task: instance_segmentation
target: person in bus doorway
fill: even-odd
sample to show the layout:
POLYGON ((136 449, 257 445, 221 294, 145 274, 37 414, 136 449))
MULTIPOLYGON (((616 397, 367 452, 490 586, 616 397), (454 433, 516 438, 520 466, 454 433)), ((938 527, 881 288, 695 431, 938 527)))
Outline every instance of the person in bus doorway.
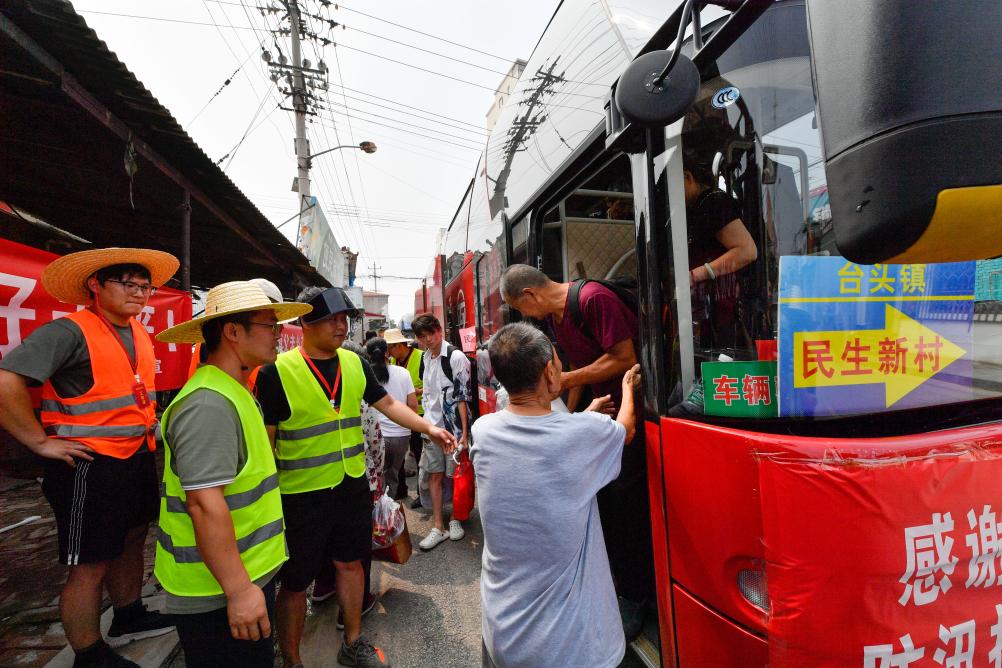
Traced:
MULTIPOLYGON (((422 381, 423 369, 423 355, 420 349, 412 346, 413 342, 405 336, 401 329, 388 329, 385 333, 385 339, 392 362, 396 366, 401 367, 407 370, 411 378, 417 400, 417 413, 423 417, 424 413, 422 403, 423 385, 422 381)), ((398 499, 405 498, 408 494, 405 471, 407 457, 401 464, 400 470, 397 475, 398 485, 393 498, 398 499)), ((420 461, 422 446, 421 433, 411 432, 409 440, 409 449, 413 456, 415 462, 420 461)), ((420 495, 414 500, 418 505, 413 507, 420 507, 420 495)))
POLYGON ((496 668, 534 668, 541 665, 610 668, 620 665, 626 649, 603 533, 596 494, 619 475, 624 449, 642 447, 631 442, 635 428, 634 392, 639 385, 639 365, 635 365, 620 379, 620 403, 615 421, 600 411, 612 399, 608 395, 593 402, 586 413, 553 412, 550 405, 561 393, 561 362, 546 334, 528 324, 517 323, 504 326, 490 339, 489 356, 496 377, 510 395, 506 409, 481 417, 473 426, 474 443, 470 454, 475 468, 484 536, 481 585, 483 649, 482 666, 496 668))
MULTIPOLYGON (((412 326, 414 334, 425 349, 422 402, 427 420, 443 428, 457 439, 460 448, 467 448, 469 441, 469 403, 473 400, 470 391, 471 363, 462 351, 444 341, 441 323, 433 314, 423 314, 413 319, 412 326)), ((446 529, 443 512, 443 486, 445 476, 452 477, 456 464, 451 451, 442 449, 438 444, 425 441, 418 469, 427 473, 429 494, 431 498, 434 527, 418 546, 427 552, 448 539, 460 541, 465 535, 461 522, 453 518, 446 529)))
POLYGON ((174 256, 160 251, 126 248, 110 248, 71 253, 52 262, 43 272, 42 285, 56 300, 87 307, 42 325, 0 361, 0 427, 46 461, 42 488, 56 519, 60 562, 69 566, 69 574, 60 596, 60 614, 67 639, 75 655, 74 666, 137 666, 111 651, 100 631, 101 602, 106 587, 115 613, 107 640, 116 646, 134 639, 166 634, 175 624, 158 613, 146 611, 140 597, 144 574, 144 544, 149 523, 156 518, 159 502, 154 454, 155 403, 154 386, 156 360, 149 334, 137 320, 152 293, 175 273, 180 263, 174 256), (36 419, 27 387, 42 385, 41 420, 36 419))
POLYGON ((305 622, 306 592, 326 561, 333 561, 336 573, 336 595, 343 614, 344 633, 337 660, 341 666, 381 667, 390 665, 382 651, 362 636, 361 617, 365 590, 363 560, 371 554, 372 522, 372 496, 366 475, 362 411, 363 400, 401 426, 424 433, 450 450, 456 443, 451 434, 432 425, 386 393, 367 362, 341 346, 348 334, 348 319, 358 313, 342 288, 310 288, 305 289, 296 300, 312 306, 312 312, 302 318, 303 346, 280 354, 274 364, 263 367, 258 377, 257 388, 267 430, 275 448, 290 559, 280 572, 281 588, 276 601, 279 644, 287 667, 301 664, 300 645, 305 622))
MULTIPOLYGON (((561 386, 564 391, 583 385, 590 387, 593 397, 611 395, 614 406, 619 406, 622 395, 621 382, 623 375, 637 363, 638 337, 637 315, 610 289, 598 282, 587 282, 580 288, 579 303, 583 321, 581 329, 575 324, 569 303, 571 283, 556 283, 535 267, 516 263, 503 272, 500 283, 501 294, 506 303, 526 316, 547 322, 560 349, 565 352, 573 369, 561 372, 561 386)), ((628 640, 632 640, 642 629, 648 601, 654 590, 654 583, 646 475, 645 449, 639 441, 625 449, 620 475, 598 493, 598 504, 613 574, 619 598, 623 628, 628 640)), ((643 435, 641 430, 636 437, 642 441, 643 435)))
POLYGON ((716 185, 711 166, 691 152, 684 152, 683 157, 684 191, 686 204, 690 278, 692 288, 693 320, 697 345, 704 351, 717 351, 751 346, 751 341, 741 341, 741 322, 738 316, 739 290, 739 271, 757 259, 757 247, 751 235, 740 218, 736 201, 716 185))
POLYGON ((163 414, 165 461, 155 573, 167 592, 167 610, 175 616, 187 667, 214 668, 230 665, 271 668, 274 658, 270 617, 274 610, 275 576, 286 559, 284 522, 275 461, 260 409, 247 387, 251 371, 276 359, 282 319, 295 318, 309 311, 307 304, 274 304, 256 284, 236 280, 216 286, 206 294, 206 314, 161 332, 157 340, 173 343, 201 343, 208 357, 163 414))

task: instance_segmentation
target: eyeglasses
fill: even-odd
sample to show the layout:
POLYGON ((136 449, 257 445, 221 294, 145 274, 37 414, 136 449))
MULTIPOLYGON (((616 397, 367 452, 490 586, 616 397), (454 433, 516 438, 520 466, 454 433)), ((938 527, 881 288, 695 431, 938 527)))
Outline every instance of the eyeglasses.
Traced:
POLYGON ((124 281, 113 279, 107 279, 107 281, 121 285, 127 292, 131 293, 147 295, 154 295, 158 289, 151 284, 141 284, 130 281, 124 281))
POLYGON ((273 335, 277 335, 281 333, 283 326, 281 323, 262 323, 253 321, 249 321, 248 324, 271 328, 273 335))

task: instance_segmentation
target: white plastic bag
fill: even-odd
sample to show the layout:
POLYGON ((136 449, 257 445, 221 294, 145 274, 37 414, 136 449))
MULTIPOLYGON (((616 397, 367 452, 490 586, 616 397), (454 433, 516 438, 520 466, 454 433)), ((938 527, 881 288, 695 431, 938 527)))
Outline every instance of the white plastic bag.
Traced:
POLYGON ((373 506, 373 518, 372 549, 381 549, 391 546, 401 534, 405 527, 405 520, 402 509, 398 503, 391 499, 387 492, 384 493, 373 506))

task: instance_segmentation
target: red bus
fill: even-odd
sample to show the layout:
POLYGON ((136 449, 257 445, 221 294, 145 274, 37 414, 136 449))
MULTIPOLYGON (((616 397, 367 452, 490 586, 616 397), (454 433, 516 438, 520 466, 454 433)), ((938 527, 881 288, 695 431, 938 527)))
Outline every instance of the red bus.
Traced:
MULTIPOLYGON (((992 280, 1002 251, 1002 88, 1000 78, 1002 7, 986 2, 929 3, 891 0, 870 5, 813 0, 684 2, 564 0, 550 21, 499 120, 441 248, 441 282, 451 336, 473 327, 481 348, 501 324, 520 317, 504 310, 497 286, 502 269, 513 263, 533 264, 556 281, 634 276, 639 286, 643 398, 656 586, 653 622, 632 647, 651 666, 1002 666, 1002 484, 1002 324, 997 319, 1002 292, 992 280), (699 181, 721 192, 755 243, 756 260, 708 286, 691 283, 702 231, 698 207, 687 203, 687 182, 699 181), (684 89, 686 63, 695 64, 691 96, 672 116, 673 99, 648 100, 674 81, 684 89), (684 56, 664 81, 658 77, 678 39, 684 56)), ((478 366, 482 410, 488 410, 495 383, 483 359, 478 366)))

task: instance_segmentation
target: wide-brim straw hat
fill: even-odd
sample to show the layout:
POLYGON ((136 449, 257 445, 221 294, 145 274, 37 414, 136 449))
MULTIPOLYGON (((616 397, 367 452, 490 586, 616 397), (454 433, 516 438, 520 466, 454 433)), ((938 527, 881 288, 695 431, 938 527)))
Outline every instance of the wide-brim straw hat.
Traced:
POLYGON ((407 338, 403 333, 401 329, 395 328, 385 330, 383 337, 387 344, 388 345, 392 345, 402 343, 409 344, 413 341, 407 338))
POLYGON ((233 281, 216 286, 208 291, 205 302, 205 309, 202 315, 189 321, 165 330, 156 335, 156 340, 167 343, 204 343, 202 327, 207 321, 233 314, 263 310, 272 310, 279 321, 289 321, 311 311, 313 307, 308 304, 289 302, 272 303, 259 286, 249 281, 233 281))
POLYGON ((152 286, 159 287, 163 285, 179 270, 180 262, 176 257, 166 252, 147 249, 113 247, 76 252, 58 258, 48 265, 42 275, 42 285, 50 295, 60 301, 73 304, 86 305, 92 303, 92 294, 86 284, 87 279, 99 270, 113 265, 126 264, 137 264, 146 268, 150 273, 152 286))

